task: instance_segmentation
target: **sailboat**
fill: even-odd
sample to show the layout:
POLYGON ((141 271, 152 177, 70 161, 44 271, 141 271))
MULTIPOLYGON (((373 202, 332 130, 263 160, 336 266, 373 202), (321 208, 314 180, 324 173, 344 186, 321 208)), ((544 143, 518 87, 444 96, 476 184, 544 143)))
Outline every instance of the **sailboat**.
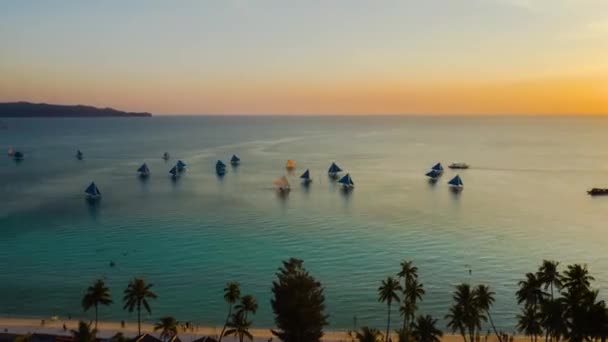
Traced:
POLYGON ((19 161, 20 161, 24 159, 24 155, 23 153, 19 151, 15 151, 13 154, 13 156, 14 160, 19 161))
POLYGON ((8 152, 7 152, 9 157, 13 157, 15 153, 15 151, 13 147, 9 147, 8 152))
POLYGON ((220 160, 218 160, 216 164, 216 171, 217 175, 222 176, 224 176, 226 172, 226 164, 225 164, 220 160))
POLYGON ((288 160, 286 164, 286 169, 291 170, 293 170, 296 166, 296 162, 293 160, 288 160))
POLYGON ((85 189, 85 193, 87 197, 87 199, 92 200, 96 200, 100 198, 101 198, 101 194, 94 182, 90 182, 92 183, 85 189))
POLYGON ((77 150, 76 157, 78 160, 82 160, 83 158, 83 153, 79 150, 77 150))
POLYGON ((310 177, 310 173, 308 168, 300 177, 301 178, 303 183, 306 184, 312 182, 312 178, 310 177))
POLYGON ((451 179, 448 183, 452 189, 458 191, 463 189, 463 183, 459 175, 457 175, 452 179, 451 179))
POLYGON ((137 173, 138 172, 140 177, 145 178, 149 176, 150 175, 150 171, 146 163, 145 163, 141 165, 140 168, 137 169, 137 173))
POLYGON ((332 162, 332 163, 328 170, 328 175, 332 178, 336 178, 338 175, 342 170, 335 162, 332 162))
POLYGON ((162 155, 162 159, 166 161, 170 159, 170 156, 168 152, 164 152, 163 157, 162 155))
POLYGON ((441 166, 441 163, 438 163, 436 164, 430 169, 433 170, 439 173, 439 175, 443 174, 443 170, 444 171, 442 164, 441 166))
POLYGON ((439 171, 433 170, 431 170, 425 174, 426 176, 430 178, 430 180, 435 181, 441 176, 441 173, 439 171))
POLYGON ((286 177, 284 176, 279 177, 281 178, 276 179, 273 183, 277 190, 281 192, 286 192, 290 191, 290 186, 288 181, 286 177))
POLYGON ((230 161, 231 165, 236 166, 240 164, 240 158, 238 156, 234 155, 233 155, 230 161))
POLYGON ((338 182, 338 183, 342 184, 345 189, 350 189, 354 187, 354 183, 352 180, 352 179, 348 173, 346 175, 341 178, 338 182))
POLYGON ((169 173, 171 174, 171 178, 175 180, 179 177, 179 172, 176 164, 174 167, 170 169, 169 173))
POLYGON ((177 167, 177 171, 179 172, 183 172, 185 170, 186 166, 186 165, 183 161, 179 160, 178 161, 176 165, 177 167))

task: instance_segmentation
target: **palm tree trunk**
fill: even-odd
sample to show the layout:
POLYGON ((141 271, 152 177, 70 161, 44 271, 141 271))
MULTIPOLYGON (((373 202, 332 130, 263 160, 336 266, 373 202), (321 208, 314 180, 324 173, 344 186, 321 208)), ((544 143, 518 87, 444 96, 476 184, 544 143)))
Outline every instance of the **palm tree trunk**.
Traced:
POLYGON ((387 342, 389 341, 390 323, 390 304, 387 305, 388 309, 387 311, 388 313, 387 326, 385 340, 387 342))
POLYGON ((502 342, 502 339, 494 324, 492 317, 489 311, 490 310, 486 311, 487 314, 491 325, 496 336, 497 336, 498 342, 502 342))
POLYGON ((138 322, 138 335, 141 335, 141 305, 139 301, 137 304, 138 322))
POLYGON ((225 321, 223 328, 219 337, 218 342, 221 342, 226 328, 228 322, 231 314, 232 308, 232 304, 229 304, 229 307, 228 314, 225 321))
POLYGON ((460 330, 461 334, 463 338, 464 342, 467 342, 466 333, 463 327, 461 327, 460 330))
POLYGON ((97 329, 98 325, 98 305, 99 304, 95 303, 95 329, 97 329))

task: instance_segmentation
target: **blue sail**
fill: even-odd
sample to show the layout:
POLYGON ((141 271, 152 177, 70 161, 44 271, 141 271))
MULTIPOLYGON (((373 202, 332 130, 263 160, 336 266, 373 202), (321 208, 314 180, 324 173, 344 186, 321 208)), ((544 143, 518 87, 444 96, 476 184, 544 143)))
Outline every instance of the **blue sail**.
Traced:
POLYGON ((440 172, 444 170, 441 164, 442 163, 438 163, 434 165, 431 169, 436 171, 440 171, 440 172))
POLYGON ((216 164, 216 169, 219 168, 224 168, 227 166, 220 160, 218 160, 216 164))
POLYGON ((354 184, 354 183, 351 178, 349 174, 346 174, 345 176, 341 178, 338 182, 341 184, 348 186, 353 186, 354 184))
POLYGON ((93 182, 86 188, 85 193, 91 196, 100 196, 101 194, 99 190, 96 186, 94 182, 93 182))
POLYGON ((175 166, 168 172, 174 176, 176 176, 178 171, 177 168, 177 166, 175 166))
POLYGON ((238 163, 240 162, 240 158, 235 155, 233 155, 231 159, 231 163, 233 164, 238 163))
POLYGON ((328 171, 328 173, 337 173, 342 171, 342 170, 337 164, 333 163, 332 163, 328 171))
POLYGON ((457 176, 456 176, 448 182, 449 185, 461 187, 463 186, 463 183, 458 174, 457 176))
POLYGON ((179 170, 183 170, 186 166, 186 164, 180 160, 179 159, 176 165, 178 169, 179 170))
POLYGON ((435 170, 432 170, 425 174, 425 175, 431 178, 435 178, 439 177, 440 173, 439 172, 435 170))
POLYGON ((145 162, 144 164, 139 167, 141 168, 138 168, 137 172, 143 173, 147 173, 149 172, 149 168, 147 166, 145 162))
POLYGON ((310 174, 308 168, 300 177, 301 179, 305 179, 306 180, 310 179, 310 174))

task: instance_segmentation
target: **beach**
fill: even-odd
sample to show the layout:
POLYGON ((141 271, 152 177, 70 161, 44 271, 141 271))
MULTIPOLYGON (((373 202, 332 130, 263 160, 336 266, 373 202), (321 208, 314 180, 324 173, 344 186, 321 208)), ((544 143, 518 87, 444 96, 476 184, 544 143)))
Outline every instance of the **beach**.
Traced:
MULTIPOLYGON (((46 319, 43 327, 41 324, 41 319, 31 318, 20 318, 0 317, 0 330, 10 333, 22 334, 39 333, 63 335, 70 335, 70 330, 77 329, 78 320, 74 319, 70 320, 63 320, 59 319, 53 320, 46 319), (67 331, 62 328, 65 323, 67 331)), ((116 333, 121 332, 128 337, 134 337, 138 335, 137 326, 137 322, 126 322, 123 329, 120 322, 104 321, 98 322, 98 337, 107 338, 114 336, 116 333)), ((185 342, 189 342, 204 336, 217 338, 223 326, 206 326, 195 326, 191 329, 186 331, 180 329, 178 335, 181 340, 185 342)), ((351 341, 353 340, 348 331, 330 330, 325 330, 322 341, 332 342, 351 341)), ((273 341, 280 341, 272 335, 270 329, 252 328, 250 331, 254 338, 253 342, 267 342, 271 337, 273 341)), ((462 337, 458 335, 446 334, 442 337, 442 342, 458 342, 462 341, 462 337)), ((153 324, 145 323, 141 324, 142 333, 149 333, 157 337, 159 334, 154 332, 153 324)), ((530 338, 523 336, 515 336, 512 342, 527 342, 530 338)), ((488 342, 498 342, 497 338, 493 335, 489 335, 487 340, 482 336, 481 341, 488 342)), ((225 341, 232 341, 239 340, 231 336, 223 339, 225 341)), ((397 336, 392 336, 392 341, 398 341, 397 336)), ((382 331, 382 327, 378 328, 382 331)))

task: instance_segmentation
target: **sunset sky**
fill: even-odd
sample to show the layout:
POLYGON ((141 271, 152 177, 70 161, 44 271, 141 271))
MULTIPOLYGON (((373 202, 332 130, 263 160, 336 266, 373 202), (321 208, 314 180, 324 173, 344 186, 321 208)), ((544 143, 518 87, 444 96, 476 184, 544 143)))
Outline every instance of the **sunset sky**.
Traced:
POLYGON ((6 0, 0 6, 0 102, 20 100, 68 104, 87 104, 163 114, 564 114, 608 114, 608 0, 401 0, 395 1, 327 0, 288 1, 284 0, 148 1, 46 1, 6 0))

